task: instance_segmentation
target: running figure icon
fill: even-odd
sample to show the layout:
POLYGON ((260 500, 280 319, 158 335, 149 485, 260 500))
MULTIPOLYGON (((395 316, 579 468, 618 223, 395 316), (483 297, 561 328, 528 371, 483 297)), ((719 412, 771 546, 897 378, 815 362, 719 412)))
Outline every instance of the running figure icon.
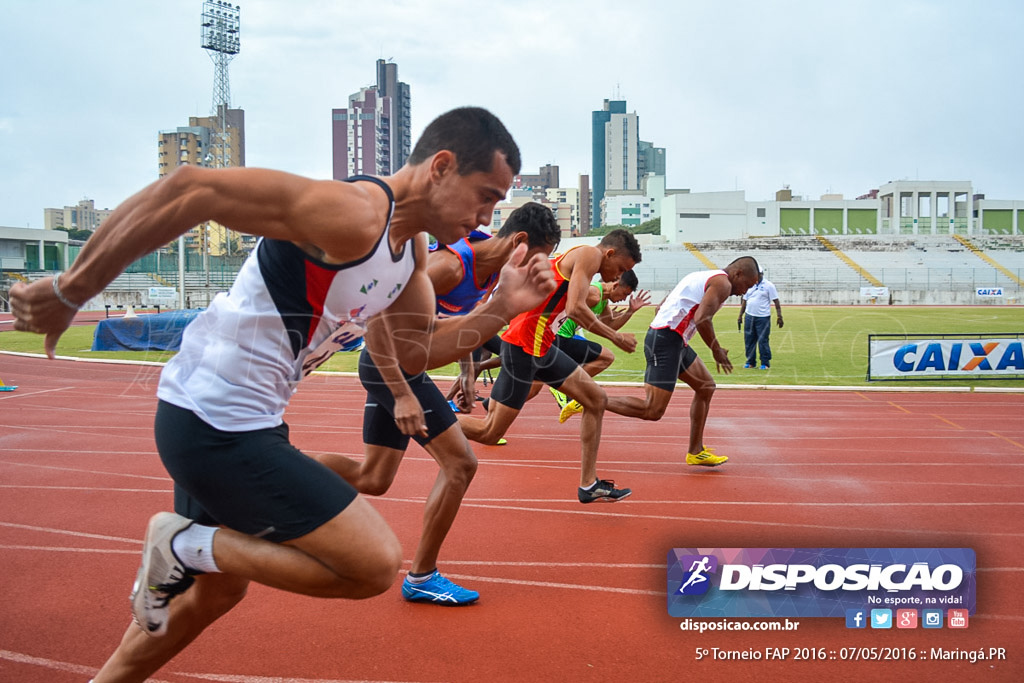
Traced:
POLYGON ((689 569, 690 574, 686 581, 680 587, 679 592, 683 593, 689 586, 708 581, 708 578, 704 574, 712 570, 708 565, 710 559, 709 556, 704 556, 698 561, 694 561, 691 565, 689 569))

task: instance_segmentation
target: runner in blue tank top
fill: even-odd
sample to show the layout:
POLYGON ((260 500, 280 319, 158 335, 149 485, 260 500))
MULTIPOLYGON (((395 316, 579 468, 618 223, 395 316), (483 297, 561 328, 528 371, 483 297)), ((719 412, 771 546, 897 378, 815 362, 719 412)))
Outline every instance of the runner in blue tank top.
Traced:
MULTIPOLYGON (((520 242, 528 245, 530 255, 542 253, 547 257, 557 246, 562 236, 550 210, 538 203, 530 202, 512 212, 493 237, 476 230, 468 238, 452 245, 440 245, 429 255, 427 268, 437 296, 437 312, 440 317, 466 315, 483 300, 497 283, 499 270, 506 257, 520 242)), ((471 412, 475 395, 474 386, 477 373, 473 363, 479 358, 475 352, 460 359, 460 374, 450 394, 462 412, 471 412)), ((500 340, 496 336, 482 341, 481 348, 486 349, 496 356, 500 350, 500 340)))

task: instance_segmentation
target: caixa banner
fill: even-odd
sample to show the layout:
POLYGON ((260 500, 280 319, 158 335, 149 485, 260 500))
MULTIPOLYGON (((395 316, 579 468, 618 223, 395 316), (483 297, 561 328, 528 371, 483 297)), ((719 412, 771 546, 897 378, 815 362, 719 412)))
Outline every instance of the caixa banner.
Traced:
POLYGON ((674 617, 844 617, 848 610, 892 609, 896 608, 962 610, 974 615, 976 604, 975 585, 976 559, 972 548, 674 548, 668 552, 667 585, 668 613, 674 617))
POLYGON ((951 336, 937 335, 869 335, 869 355, 868 380, 920 379, 1024 379, 1024 333, 1008 334, 966 335, 951 336))

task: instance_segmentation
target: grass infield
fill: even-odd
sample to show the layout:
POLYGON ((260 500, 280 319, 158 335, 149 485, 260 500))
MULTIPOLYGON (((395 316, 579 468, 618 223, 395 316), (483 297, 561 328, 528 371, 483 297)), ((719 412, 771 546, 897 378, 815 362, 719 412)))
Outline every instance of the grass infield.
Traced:
MULTIPOLYGON (((720 385, 816 386, 975 387, 1024 388, 1024 380, 867 381, 868 334, 891 334, 940 335, 1011 333, 1024 334, 1024 307, 1006 306, 956 307, 820 306, 783 306, 785 325, 781 330, 773 325, 771 337, 772 367, 767 371, 743 369, 744 357, 743 334, 737 328, 738 306, 727 306, 720 311, 714 321, 720 343, 728 350, 735 369, 730 376, 716 372, 710 352, 699 337, 695 337, 693 345, 720 385)), ((638 351, 628 355, 596 335, 586 334, 613 349, 617 358, 610 368, 599 376, 599 381, 642 382, 644 369, 643 337, 654 313, 652 306, 637 313, 623 330, 637 335, 638 351)), ((58 343, 57 355, 79 357, 164 362, 174 354, 170 352, 94 352, 90 350, 95 326, 78 326, 69 329, 58 343)), ((9 331, 0 332, 0 350, 33 353, 43 353, 43 338, 38 335, 9 331)), ((320 368, 325 371, 355 372, 357 353, 338 353, 320 368)), ((434 376, 457 375, 457 365, 430 372, 434 376)))

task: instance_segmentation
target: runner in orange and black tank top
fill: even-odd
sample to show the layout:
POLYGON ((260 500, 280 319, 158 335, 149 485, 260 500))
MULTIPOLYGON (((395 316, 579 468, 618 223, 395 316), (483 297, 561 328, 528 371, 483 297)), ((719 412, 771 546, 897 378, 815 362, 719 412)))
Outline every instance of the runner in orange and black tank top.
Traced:
POLYGON ((553 343, 557 331, 567 318, 566 309, 569 281, 559 267, 561 260, 573 250, 570 250, 551 260, 556 287, 550 296, 539 306, 531 311, 516 316, 510 323, 508 329, 500 336, 504 341, 519 347, 529 354, 536 357, 544 356, 553 343))

